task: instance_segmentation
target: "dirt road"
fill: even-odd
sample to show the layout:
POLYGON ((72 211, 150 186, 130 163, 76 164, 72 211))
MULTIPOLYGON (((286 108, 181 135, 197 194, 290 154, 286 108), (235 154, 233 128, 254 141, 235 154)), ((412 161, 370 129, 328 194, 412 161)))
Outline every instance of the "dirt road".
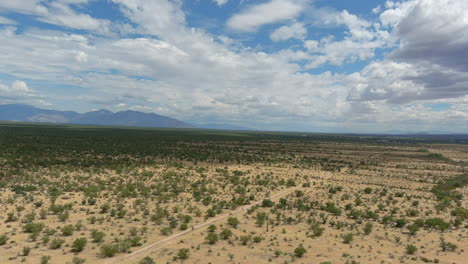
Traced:
MULTIPOLYGON (((240 214, 246 211, 255 205, 259 205, 262 201, 256 201, 254 203, 240 207, 235 210, 220 215, 214 218, 212 218, 202 223, 197 225, 192 228, 176 234, 167 237, 163 239, 143 247, 131 253, 124 255, 120 255, 116 257, 109 259, 104 260, 100 263, 105 264, 113 264, 134 263, 148 255, 169 242, 182 237, 190 233, 208 226, 212 224, 226 219, 231 216, 240 214)), ((269 199, 278 199, 283 197, 291 193, 296 190, 300 189, 300 187, 293 187, 284 190, 275 194, 270 196, 269 199)))

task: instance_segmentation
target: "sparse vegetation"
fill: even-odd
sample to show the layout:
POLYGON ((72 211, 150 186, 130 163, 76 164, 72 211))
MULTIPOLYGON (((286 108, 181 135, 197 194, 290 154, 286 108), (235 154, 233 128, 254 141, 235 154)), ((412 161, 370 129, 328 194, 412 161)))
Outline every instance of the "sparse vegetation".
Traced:
POLYGON ((386 260, 385 256, 395 259, 435 263, 453 259, 458 262, 466 257, 463 235, 468 225, 468 214, 463 189, 466 184, 466 174, 462 162, 450 159, 468 160, 468 152, 458 151, 467 147, 460 144, 434 144, 416 139, 385 137, 358 137, 342 135, 302 135, 291 133, 176 131, 111 128, 107 129, 45 126, 0 126, 0 190, 0 206, 4 214, 0 219, 0 254, 8 257, 12 263, 35 263, 44 254, 44 261, 76 264, 101 262, 103 258, 110 258, 132 252, 138 248, 185 231, 186 235, 176 236, 158 252, 148 252, 148 257, 132 260, 141 263, 165 263, 173 261, 196 263, 202 259, 212 263, 243 263, 260 261, 259 256, 268 256, 270 262, 290 263, 291 259, 310 256, 318 263, 378 263, 386 260), (330 254, 325 256, 315 249, 325 247, 330 248, 330 254), (425 237, 444 237, 438 242, 426 242, 425 237), (206 221, 213 221, 208 227, 197 228, 206 221))

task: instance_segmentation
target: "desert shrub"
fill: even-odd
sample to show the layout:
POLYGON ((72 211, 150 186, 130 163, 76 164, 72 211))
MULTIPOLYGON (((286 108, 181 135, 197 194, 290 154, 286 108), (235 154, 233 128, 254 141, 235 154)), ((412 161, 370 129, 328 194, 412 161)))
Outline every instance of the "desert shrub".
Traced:
POLYGON ((233 232, 231 230, 226 228, 227 229, 223 229, 223 231, 221 231, 219 235, 221 238, 221 239, 225 240, 230 238, 231 236, 232 238, 233 232))
POLYGON ((216 244, 217 241, 218 243, 219 238, 217 234, 213 233, 208 233, 206 237, 205 236, 205 240, 208 244, 212 245, 216 244))
POLYGON ((30 222, 32 223, 28 223, 23 226, 23 232, 28 233, 39 233, 43 230, 44 226, 44 224, 42 223, 38 223, 30 222))
POLYGON ((263 240, 263 237, 259 236, 254 236, 252 240, 254 241, 252 242, 259 243, 263 240))
POLYGON ((335 203, 327 202, 325 206, 322 205, 321 209, 330 213, 336 216, 342 215, 341 214, 341 209, 335 206, 337 205, 333 204, 335 203))
POLYGON ((9 237, 5 234, 4 234, 0 236, 0 246, 3 245, 5 245, 9 239, 9 237))
POLYGON ((235 217, 229 217, 227 221, 228 224, 234 228, 238 228, 237 227, 239 224, 239 220, 235 217))
POLYGON ((406 219, 398 219, 396 220, 395 221, 395 227, 398 228, 403 228, 407 223, 406 219))
POLYGON ((243 235, 245 236, 240 236, 239 238, 241 242, 242 245, 247 245, 250 240, 251 240, 251 236, 249 235, 243 235))
POLYGON ((160 233, 165 236, 167 236, 172 233, 172 228, 170 227, 163 227, 162 229, 161 227, 160 233))
POLYGON ((144 258, 137 263, 139 264, 156 264, 156 262, 150 257, 148 256, 144 258))
POLYGON ((62 226, 61 232, 62 230, 62 235, 65 236, 72 236, 75 229, 73 225, 67 225, 63 227, 62 226))
POLYGON ((430 218, 425 220, 425 226, 428 228, 436 229, 443 232, 449 229, 451 225, 450 224, 450 223, 444 221, 443 219, 439 218, 430 218))
POLYGON ((415 235, 418 230, 419 232, 419 226, 415 224, 410 224, 412 225, 408 225, 407 228, 410 233, 410 235, 415 235))
POLYGON ((457 216, 458 217, 462 220, 464 220, 468 219, 468 210, 462 207, 458 207, 451 211, 451 215, 453 216, 457 216))
POLYGON ((304 256, 303 255, 307 252, 305 248, 302 245, 298 246, 298 247, 294 249, 294 254, 295 256, 300 258, 304 256))
POLYGON ((6 218, 5 223, 12 222, 14 222, 18 220, 18 218, 15 214, 14 212, 8 212, 7 215, 7 220, 6 218))
POLYGON ((30 254, 31 250, 31 248, 29 247, 23 247, 22 251, 22 255, 24 256, 28 256, 30 254))
POLYGON ((405 248, 406 255, 407 254, 412 255, 416 253, 417 251, 417 247, 415 245, 411 244, 407 244, 405 248))
POLYGON ((363 230, 365 235, 369 235, 372 231, 373 227, 373 224, 369 222, 367 223, 366 223, 364 228, 363 230))
POLYGON ((87 261, 85 259, 78 257, 74 257, 72 260, 72 264, 83 264, 87 261))
POLYGON ((87 239, 85 238, 78 238, 74 240, 72 244, 72 251, 75 252, 79 252, 83 251, 87 243, 87 239))
POLYGON ((174 256, 174 260, 185 260, 189 258, 190 254, 190 250, 187 248, 181 248, 183 249, 179 249, 175 257, 174 256))
POLYGON ((364 193, 368 194, 372 193, 372 188, 368 187, 367 186, 364 190, 364 193))
POLYGON ((48 264, 51 259, 51 256, 42 256, 40 260, 40 264, 48 264))
POLYGON ((216 225, 212 225, 214 224, 211 225, 207 228, 208 232, 215 232, 217 229, 216 225))
POLYGON ((260 227, 261 225, 262 227, 266 220, 266 218, 267 216, 265 212, 257 212, 256 219, 256 225, 260 227))
POLYGON ((98 243, 102 242, 105 236, 105 233, 101 231, 96 230, 92 230, 91 234, 92 240, 93 238, 92 242, 98 243))
POLYGON ((114 244, 106 244, 101 246, 100 251, 101 255, 105 257, 112 257, 116 255, 119 251, 118 245, 114 244))
POLYGON ((441 250, 445 252, 448 251, 455 251, 458 246, 452 243, 448 242, 446 242, 444 238, 441 238, 440 240, 440 244, 441 250))
POLYGON ((345 244, 348 244, 352 242, 353 240, 353 234, 351 233, 346 233, 348 234, 345 234, 342 236, 344 245, 345 244))
POLYGON ((65 241, 65 240, 57 238, 52 240, 49 246, 50 249, 56 249, 60 248, 65 241))
POLYGON ((268 199, 264 199, 262 202, 261 207, 272 207, 274 204, 274 202, 268 199))
POLYGON ((318 237, 322 235, 323 234, 324 228, 320 227, 320 224, 316 222, 315 222, 311 224, 312 237, 318 237))
POLYGON ((83 264, 87 261, 85 259, 77 257, 74 257, 72 260, 72 264, 83 264))

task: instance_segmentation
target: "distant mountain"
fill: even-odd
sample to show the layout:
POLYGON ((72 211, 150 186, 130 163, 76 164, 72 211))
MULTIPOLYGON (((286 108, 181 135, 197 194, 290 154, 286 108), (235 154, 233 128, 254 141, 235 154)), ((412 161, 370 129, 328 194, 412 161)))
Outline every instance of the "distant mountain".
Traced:
POLYGON ((27 105, 15 104, 9 104, 7 105, 0 105, 0 120, 8 121, 29 122, 58 123, 78 124, 101 125, 128 126, 164 127, 177 128, 193 128, 192 125, 172 118, 152 113, 146 113, 134 111, 123 111, 115 113, 104 109, 89 112, 82 114, 71 111, 62 111, 42 109, 27 105))
POLYGON ((198 128, 212 129, 225 130, 240 130, 251 131, 256 130, 251 128, 246 127, 231 125, 227 124, 209 123, 207 124, 199 124, 195 126, 198 128))

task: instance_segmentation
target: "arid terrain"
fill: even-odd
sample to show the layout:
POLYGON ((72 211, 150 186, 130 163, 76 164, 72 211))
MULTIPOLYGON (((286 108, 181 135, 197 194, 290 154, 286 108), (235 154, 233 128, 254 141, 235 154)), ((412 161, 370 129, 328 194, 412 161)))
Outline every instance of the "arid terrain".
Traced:
POLYGON ((370 136, 194 130, 144 129, 74 126, 21 125, 3 124, 0 128, 0 263, 62 264, 67 263, 130 263, 134 264, 171 263, 313 263, 319 264, 386 263, 468 263, 468 143, 462 138, 370 136))

